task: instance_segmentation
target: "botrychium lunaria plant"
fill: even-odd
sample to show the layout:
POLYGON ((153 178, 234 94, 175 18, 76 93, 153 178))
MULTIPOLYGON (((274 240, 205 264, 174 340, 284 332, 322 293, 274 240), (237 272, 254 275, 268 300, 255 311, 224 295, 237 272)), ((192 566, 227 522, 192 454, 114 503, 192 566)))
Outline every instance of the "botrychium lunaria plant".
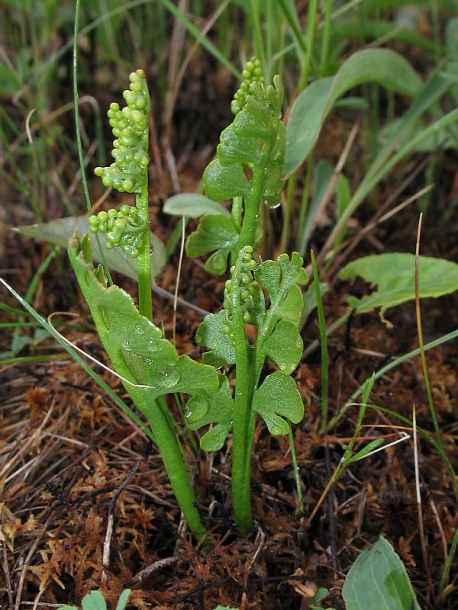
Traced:
POLYGON ((301 286, 308 282, 300 254, 282 254, 275 260, 261 260, 255 251, 260 235, 259 217, 262 205, 274 206, 278 203, 282 187, 281 176, 285 150, 285 128, 281 118, 283 88, 280 76, 274 76, 273 85, 264 85, 260 61, 252 59, 243 72, 244 80, 232 103, 235 120, 222 132, 216 156, 204 172, 204 185, 207 196, 217 201, 232 200, 231 214, 203 215, 195 232, 188 237, 186 249, 189 256, 211 254, 205 266, 213 273, 224 273, 230 258, 230 274, 225 286, 223 309, 206 316, 197 331, 196 342, 209 350, 203 353, 203 363, 195 362, 185 355, 180 355, 151 318, 146 291, 151 295, 151 273, 143 259, 149 259, 148 173, 147 150, 150 102, 144 73, 139 70, 130 76, 130 90, 124 93, 126 109, 113 103, 108 114, 115 138, 113 156, 116 161, 108 168, 96 168, 104 184, 137 195, 136 207, 124 205, 117 211, 102 212, 90 219, 92 230, 106 232, 109 247, 119 247, 138 260, 139 288, 139 310, 128 293, 116 286, 109 287, 102 267, 94 268, 89 239, 75 235, 69 247, 69 256, 100 337, 115 370, 121 377, 132 400, 148 421, 178 501, 192 531, 199 539, 205 532, 177 433, 179 427, 167 405, 164 395, 181 393, 187 396, 185 423, 192 431, 209 425, 199 444, 206 451, 219 451, 228 435, 232 434, 232 494, 234 519, 244 534, 252 528, 250 471, 256 417, 261 416, 271 434, 291 434, 291 424, 302 421, 304 409, 296 384, 291 376, 300 361, 303 345, 299 330, 303 306, 301 286), (247 324, 254 330, 254 340, 248 338, 247 324))

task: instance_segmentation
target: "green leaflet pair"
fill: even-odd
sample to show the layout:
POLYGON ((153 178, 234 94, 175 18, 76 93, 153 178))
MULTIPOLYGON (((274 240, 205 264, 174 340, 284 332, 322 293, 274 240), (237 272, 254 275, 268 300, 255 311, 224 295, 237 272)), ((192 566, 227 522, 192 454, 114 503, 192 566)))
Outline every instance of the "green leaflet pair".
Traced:
POLYGON ((203 363, 195 362, 185 355, 178 355, 175 348, 152 321, 151 294, 151 274, 149 268, 149 225, 147 205, 148 173, 147 149, 150 106, 145 76, 141 70, 132 74, 130 90, 123 94, 128 105, 121 110, 115 103, 108 113, 115 138, 113 156, 115 160, 110 168, 96 168, 105 185, 136 194, 136 205, 101 213, 90 220, 92 231, 106 231, 108 247, 118 246, 137 258, 139 274, 139 310, 129 294, 117 286, 108 286, 103 267, 94 268, 89 238, 75 235, 70 244, 69 256, 102 342, 115 370, 136 406, 148 420, 179 504, 191 529, 199 539, 205 532, 177 433, 178 426, 166 403, 165 395, 178 393, 189 396, 185 411, 185 423, 192 431, 212 424, 201 440, 202 449, 213 452, 222 448, 228 434, 232 433, 232 495, 235 520, 245 534, 252 526, 250 483, 251 455, 256 415, 261 416, 272 434, 289 434, 291 423, 299 423, 303 417, 303 404, 292 375, 302 356, 302 340, 298 330, 304 303, 300 287, 308 282, 302 259, 297 253, 280 255, 276 261, 261 261, 254 252, 260 236, 259 214, 261 205, 277 205, 282 187, 281 177, 285 151, 285 129, 281 117, 283 90, 280 78, 275 76, 273 86, 264 87, 258 60, 251 60, 243 73, 244 80, 233 101, 234 121, 221 135, 216 157, 204 172, 204 186, 207 196, 216 201, 232 199, 231 216, 222 213, 202 216, 196 231, 187 238, 186 251, 189 256, 210 254, 205 267, 212 273, 224 274, 230 259, 230 276, 225 285, 223 310, 205 317, 196 334, 196 343, 209 350, 203 353, 203 363), (247 324, 255 326, 255 339, 251 343, 246 332, 247 324), (268 375, 265 371, 266 361, 276 369, 268 375))

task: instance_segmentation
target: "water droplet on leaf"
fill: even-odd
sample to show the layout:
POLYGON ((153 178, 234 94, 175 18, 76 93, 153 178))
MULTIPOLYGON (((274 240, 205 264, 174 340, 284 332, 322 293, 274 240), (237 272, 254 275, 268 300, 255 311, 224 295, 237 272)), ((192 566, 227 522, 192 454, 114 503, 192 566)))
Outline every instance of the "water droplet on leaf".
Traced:
POLYGON ((188 401, 187 406, 186 418, 189 421, 196 421, 200 419, 207 413, 209 404, 207 399, 201 396, 194 396, 188 401))
POLYGON ((164 386, 169 389, 170 389, 177 385, 181 379, 181 375, 179 371, 174 369, 165 369, 162 373, 163 378, 164 382, 164 386))

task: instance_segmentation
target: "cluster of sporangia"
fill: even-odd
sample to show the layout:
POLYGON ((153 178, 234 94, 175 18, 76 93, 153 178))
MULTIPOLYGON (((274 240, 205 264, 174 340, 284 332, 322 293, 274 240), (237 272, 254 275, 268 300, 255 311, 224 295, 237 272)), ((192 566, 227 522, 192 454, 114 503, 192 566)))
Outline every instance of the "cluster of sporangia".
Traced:
POLYGON ((235 94, 231 104, 231 111, 235 116, 244 108, 248 96, 253 94, 253 83, 258 83, 262 84, 264 80, 261 62, 258 58, 253 58, 247 63, 245 68, 242 73, 243 81, 235 94))
POLYGON ((236 260, 235 265, 230 268, 231 279, 226 280, 224 295, 224 308, 226 316, 226 323, 224 327, 224 331, 229 337, 233 338, 232 322, 233 324, 233 312, 237 312, 237 315, 242 315, 243 323, 249 323, 251 319, 251 312, 254 306, 253 294, 254 290, 252 273, 258 265, 253 258, 253 247, 249 246, 245 246, 240 252, 236 260))
MULTIPOLYGON (((117 103, 112 103, 107 114, 114 137, 112 157, 116 160, 108 167, 98 167, 94 170, 96 175, 102 177, 103 184, 107 187, 111 186, 120 192, 139 193, 146 188, 149 159, 148 154, 148 132, 150 105, 145 75, 142 70, 138 70, 130 75, 130 89, 122 93, 128 105, 121 109, 117 103)), ((146 218, 142 218, 135 207, 125 205, 118 211, 114 209, 91 216, 89 220, 91 231, 107 233, 107 248, 118 246, 132 257, 138 256, 139 248, 145 233, 146 218)))
POLYGON ((126 253, 130 256, 134 258, 138 257, 140 247, 144 238, 145 226, 145 222, 140 216, 137 208, 127 205, 122 205, 119 211, 114 208, 89 217, 89 224, 92 232, 97 233, 97 232, 106 233, 107 237, 106 245, 108 249, 118 246, 126 253))

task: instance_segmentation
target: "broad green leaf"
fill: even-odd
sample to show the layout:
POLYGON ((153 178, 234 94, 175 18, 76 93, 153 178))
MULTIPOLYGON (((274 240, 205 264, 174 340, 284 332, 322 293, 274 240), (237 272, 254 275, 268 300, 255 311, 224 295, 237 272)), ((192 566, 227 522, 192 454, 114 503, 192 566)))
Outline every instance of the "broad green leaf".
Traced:
POLYGON ((203 354, 202 358, 205 363, 210 364, 218 368, 226 364, 235 364, 235 347, 233 341, 226 332, 226 312, 223 310, 215 314, 208 314, 198 328, 196 334, 195 339, 197 344, 206 347, 210 348, 210 351, 203 354))
POLYGON ((254 393, 252 404, 252 409, 263 418, 271 434, 276 435, 289 433, 289 425, 285 418, 296 424, 300 422, 304 415, 304 408, 301 397, 294 380, 289 376, 279 371, 275 372, 267 376, 260 387, 254 393))
POLYGON ((206 215, 200 221, 197 230, 188 237, 186 244, 186 251, 189 256, 194 257, 199 256, 218 249, 225 249, 230 250, 237 243, 239 235, 235 226, 231 218, 223 215, 206 215))
POLYGON ((275 315, 285 320, 288 320, 297 327, 299 324, 302 316, 303 306, 303 296, 300 288, 296 285, 291 285, 285 297, 278 305, 275 309, 275 315))
MULTIPOLYGON (((351 307, 355 307, 358 313, 364 313, 380 306, 382 315, 385 310, 415 298, 415 255, 406 253, 388 253, 386 254, 368 256, 355 260, 344 267, 339 274, 339 279, 352 279, 359 276, 371 284, 378 286, 377 290, 370 295, 359 300, 350 296, 348 300, 351 307)), ((419 284, 420 298, 437 297, 451 293, 458 289, 458 264, 447 260, 423 256, 419 256, 419 284)))
MULTIPOLYGON (((336 187, 337 209, 337 218, 339 219, 343 217, 350 204, 352 195, 351 193, 349 180, 342 172, 338 177, 336 187)), ((336 237, 334 244, 336 250, 345 236, 346 227, 343 227, 336 237)))
POLYGON ((281 254, 276 261, 264 261, 254 273, 257 282, 269 292, 271 304, 265 318, 272 330, 275 323, 280 319, 288 320, 297 326, 301 319, 303 308, 303 297, 298 285, 304 285, 309 281, 306 271, 302 266, 303 260, 298 253, 293 252, 290 259, 287 254, 281 254))
POLYGON ((107 288, 105 282, 101 281, 92 263, 89 238, 85 236, 80 242, 76 234, 69 246, 69 257, 85 299, 89 307, 101 341, 111 361, 112 367, 124 380, 124 386, 139 409, 150 415, 156 399, 166 393, 184 392, 189 394, 200 393, 212 394, 218 390, 218 375, 214 368, 194 362, 186 356, 179 357, 174 346, 164 338, 161 330, 145 317, 140 314, 129 294, 115 285, 107 288))
POLYGON ((232 397, 228 378, 221 375, 219 378, 219 390, 210 397, 196 395, 191 398, 186 405, 185 422, 189 429, 194 430, 198 429, 209 424, 216 424, 201 438, 200 445, 204 451, 217 451, 221 449, 232 426, 234 414, 234 402, 232 397))
POLYGON ((303 342, 296 325, 286 319, 282 319, 278 323, 273 331, 264 344, 264 349, 267 356, 270 357, 283 373, 290 375, 298 365, 302 356, 303 346, 303 342))
POLYGON ((83 606, 83 610, 106 610, 107 606, 106 605, 105 599, 103 595, 100 591, 92 591, 84 597, 82 602, 83 606))
POLYGON ((212 255, 207 261, 205 267, 210 273, 221 274, 226 270, 228 254, 237 246, 239 238, 239 233, 231 217, 220 214, 207 215, 201 218, 196 231, 190 234, 186 242, 186 252, 189 257, 196 257, 213 251, 212 255))
POLYGON ((348 204, 351 199, 351 193, 349 181, 347 177, 342 173, 338 177, 336 185, 337 205, 337 214, 339 218, 348 206, 348 204))
POLYGON ((293 252, 290 259, 287 254, 281 254, 276 261, 268 260, 263 262, 255 271, 255 278, 269 293, 272 299, 276 297, 279 292, 288 288, 293 285, 305 285, 308 281, 306 270, 302 268, 303 260, 297 252, 293 252))
POLYGON ((221 201, 231 199, 237 197, 243 197, 247 195, 249 190, 250 184, 240 163, 236 163, 229 165, 223 165, 218 159, 214 159, 206 168, 203 175, 204 189, 208 197, 215 201, 221 201))
POLYGON ((254 163, 258 163, 262 156, 261 150, 259 146, 258 138, 251 134, 237 133, 235 123, 221 132, 220 141, 217 150, 218 157, 220 162, 224 167, 236 163, 241 163, 245 164, 254 163))
POLYGON ((228 249, 223 248, 214 252, 206 261, 204 266, 205 270, 212 274, 219 275, 223 274, 226 271, 228 258, 230 253, 228 249))
POLYGON ((360 554, 347 575, 343 590, 343 594, 347 610, 366 610, 370 609, 385 610, 421 610, 403 564, 391 545, 385 538, 380 537, 378 541, 360 554))
POLYGON ((413 98, 417 95, 422 85, 422 80, 408 62, 400 55, 388 49, 370 49, 355 53, 344 63, 334 77, 327 77, 314 82, 301 93, 294 104, 287 124, 286 147, 286 155, 282 175, 287 176, 300 166, 306 158, 316 142, 323 123, 337 100, 349 90, 366 82, 377 82, 385 88, 413 98))
POLYGON ((186 355, 180 355, 178 361, 172 370, 174 374, 178 373, 181 377, 173 388, 173 393, 180 392, 193 395, 201 392, 205 392, 212 396, 218 387, 218 375, 213 366, 208 366, 195 361, 186 355))
MULTIPOLYGON (((82 601, 82 606, 83 610, 106 610, 107 608, 104 596, 100 591, 92 591, 85 596, 82 601)), ((79 609, 75 606, 66 605, 59 607, 59 610, 77 610, 79 609)))
POLYGON ((323 123, 327 116, 325 112, 326 100, 330 97, 335 77, 330 76, 319 79, 310 84, 296 99, 292 108, 286 127, 286 151, 283 172, 284 177, 288 176, 303 163, 317 140, 323 123))
MULTIPOLYGON (((38 241, 44 241, 60 247, 66 248, 76 229, 80 235, 88 234, 92 244, 95 261, 100 262, 99 254, 95 236, 90 230, 88 215, 76 217, 71 217, 55 220, 48 223, 17 227, 15 230, 24 235, 29 236, 38 241)), ((137 281, 137 260, 127 255, 120 248, 106 249, 106 238, 105 234, 99 234, 101 243, 105 253, 105 257, 109 268, 137 281)), ((159 276, 166 264, 166 253, 164 245, 160 239, 150 232, 150 240, 152 251, 151 262, 153 279, 159 276)))
POLYGON ((255 272, 255 278, 268 292, 273 299, 279 290, 281 279, 281 269, 280 265, 277 261, 267 260, 263 262, 255 272))
POLYGON ((131 589, 125 589, 121 595, 120 595, 116 608, 116 610, 124 610, 129 600, 131 591, 129 590, 131 589))
POLYGON ((163 211, 168 214, 176 216, 184 216, 192 218, 197 218, 209 214, 223 214, 230 217, 230 213, 222 204, 212 200, 204 195, 197 193, 180 193, 169 198, 164 202, 163 211))
MULTIPOLYGON (((99 591, 91 591, 82 599, 82 606, 83 610, 106 610, 107 606, 103 594, 99 591)), ((125 589, 119 598, 116 608, 116 610, 124 610, 128 602, 131 593, 130 589, 125 589)), ((77 606, 61 606, 58 610, 78 610, 77 606)))

